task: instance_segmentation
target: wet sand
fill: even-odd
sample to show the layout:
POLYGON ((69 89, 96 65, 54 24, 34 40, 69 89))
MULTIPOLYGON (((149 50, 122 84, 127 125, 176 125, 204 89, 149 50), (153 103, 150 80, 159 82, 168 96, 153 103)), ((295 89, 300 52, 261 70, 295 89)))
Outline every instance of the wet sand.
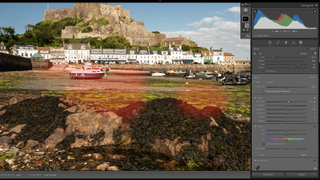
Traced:
POLYGON ((56 65, 48 70, 36 70, 22 71, 4 72, 0 72, 0 76, 7 77, 7 76, 16 77, 27 77, 27 79, 23 79, 18 85, 14 86, 15 88, 28 89, 34 89, 59 90, 106 90, 110 89, 127 90, 148 90, 152 91, 156 90, 161 91, 187 91, 196 90, 209 91, 214 91, 217 89, 209 88, 183 87, 148 87, 144 86, 145 80, 149 78, 157 79, 161 79, 180 80, 184 82, 191 82, 195 80, 187 80, 182 77, 174 77, 170 76, 166 77, 156 77, 150 76, 150 72, 146 71, 122 70, 112 70, 108 71, 106 76, 101 79, 71 79, 69 76, 69 72, 73 70, 79 70, 74 68, 66 68, 62 65, 56 65))

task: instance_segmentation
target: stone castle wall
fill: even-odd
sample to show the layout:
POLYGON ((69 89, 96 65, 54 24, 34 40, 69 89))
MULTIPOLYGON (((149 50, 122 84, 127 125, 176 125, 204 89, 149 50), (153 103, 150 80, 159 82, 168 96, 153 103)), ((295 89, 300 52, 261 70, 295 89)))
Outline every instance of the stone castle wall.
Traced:
MULTIPOLYGON (((123 10, 121 3, 116 6, 110 6, 109 3, 75 3, 74 10, 69 8, 57 9, 45 10, 44 21, 49 20, 61 20, 66 17, 70 17, 73 18, 76 14, 78 18, 84 18, 84 22, 91 20, 93 16, 97 19, 100 18, 104 18, 108 20, 110 24, 101 26, 97 25, 93 25, 92 27, 94 31, 90 33, 81 33, 78 27, 67 26, 61 33, 61 38, 69 38, 67 39, 75 38, 77 39, 93 37, 99 37, 99 39, 103 39, 111 35, 122 35, 126 37, 131 44, 145 46, 156 45, 160 42, 163 46, 166 39, 166 34, 155 34, 146 30, 144 26, 144 22, 134 20, 130 16, 130 10, 123 10), (76 33, 77 29, 80 33, 76 33)), ((181 44, 189 45, 189 41, 185 38, 180 39, 181 40, 175 41, 175 45, 183 45, 181 44)))
POLYGON ((176 46, 185 45, 189 45, 191 47, 198 47, 198 44, 196 43, 191 45, 190 42, 191 38, 189 39, 187 39, 184 37, 179 36, 177 39, 177 37, 173 38, 172 37, 163 39, 161 43, 162 46, 174 45, 176 46))
POLYGON ((61 34, 61 38, 73 38, 73 36, 76 32, 77 30, 80 31, 80 29, 74 26, 66 26, 65 29, 62 29, 61 34))
POLYGON ((97 16, 101 15, 101 3, 75 3, 74 8, 75 12, 79 18, 84 18, 85 22, 86 21, 90 20, 93 16, 97 17, 97 16))
POLYGON ((136 26, 140 26, 144 27, 144 22, 134 20, 134 22, 133 20, 131 24, 136 26))
POLYGON ((51 20, 57 20, 59 21, 66 17, 72 17, 73 19, 74 15, 74 10, 73 10, 69 8, 61 8, 59 9, 55 9, 45 10, 44 20, 42 21, 51 20))

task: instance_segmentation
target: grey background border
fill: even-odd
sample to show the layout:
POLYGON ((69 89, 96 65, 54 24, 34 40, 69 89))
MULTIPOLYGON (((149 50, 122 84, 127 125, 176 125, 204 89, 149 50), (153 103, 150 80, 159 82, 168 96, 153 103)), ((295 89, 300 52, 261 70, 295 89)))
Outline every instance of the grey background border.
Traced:
POLYGON ((82 179, 87 178, 94 179, 124 179, 122 178, 131 179, 161 179, 165 178, 184 179, 218 179, 216 178, 223 179, 250 179, 250 171, 64 171, 27 171, 29 172, 21 171, 0 171, 0 179, 38 179, 42 178, 51 179, 59 179, 63 178, 74 179, 82 179))

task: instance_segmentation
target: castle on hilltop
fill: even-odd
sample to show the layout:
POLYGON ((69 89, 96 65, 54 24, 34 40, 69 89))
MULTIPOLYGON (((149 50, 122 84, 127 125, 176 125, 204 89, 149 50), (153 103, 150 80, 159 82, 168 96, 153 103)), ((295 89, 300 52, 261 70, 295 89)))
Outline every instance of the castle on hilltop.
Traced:
POLYGON ((130 10, 126 10, 122 9, 122 5, 120 3, 116 6, 112 6, 107 3, 75 3, 74 9, 66 8, 45 10, 44 18, 43 21, 50 20, 61 20, 67 17, 74 18, 76 14, 78 18, 84 18, 84 22, 91 20, 94 16, 96 19, 100 18, 104 18, 108 20, 110 24, 104 25, 100 25, 96 23, 93 25, 91 25, 93 31, 89 33, 85 33, 81 32, 81 28, 77 26, 67 26, 62 30, 61 34, 61 38, 66 39, 73 39, 71 38, 80 39, 85 38, 96 37, 99 39, 103 39, 109 36, 116 35, 122 35, 128 39, 130 43, 134 45, 147 46, 156 45, 159 43, 164 46, 169 44, 177 46, 182 45, 188 45, 191 47, 198 47, 198 43, 191 43, 191 41, 183 37, 179 36, 179 38, 166 38, 166 34, 157 34, 147 31, 144 26, 144 22, 137 21, 130 17, 130 10))

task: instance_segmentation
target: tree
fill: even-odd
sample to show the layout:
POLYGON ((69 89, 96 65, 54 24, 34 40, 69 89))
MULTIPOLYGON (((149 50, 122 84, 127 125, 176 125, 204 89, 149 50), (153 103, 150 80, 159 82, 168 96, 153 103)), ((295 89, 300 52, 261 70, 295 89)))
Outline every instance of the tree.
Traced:
POLYGON ((52 32, 49 26, 36 26, 33 31, 34 31, 38 45, 39 46, 45 46, 45 44, 52 44, 52 43, 54 39, 52 35, 52 32))
POLYGON ((190 51, 190 49, 189 45, 182 45, 182 51, 190 51))
POLYGON ((28 24, 24 26, 25 30, 25 31, 29 31, 33 29, 34 27, 34 25, 28 24))
POLYGON ((93 29, 89 26, 87 27, 82 29, 82 33, 88 33, 93 31, 93 29))
POLYGON ((120 35, 115 35, 117 36, 110 36, 102 40, 102 44, 103 48, 124 48, 124 46, 129 47, 130 47, 130 43, 125 37, 120 35))
POLYGON ((68 39, 64 39, 64 43, 70 43, 70 40, 68 39))
POLYGON ((8 35, 13 36, 15 33, 15 29, 10 26, 10 27, 3 28, 4 32, 8 35))
POLYGON ((152 31, 152 33, 156 34, 160 34, 160 32, 158 31, 152 31))
POLYGON ((97 38, 90 38, 90 40, 89 41, 91 46, 97 48, 99 48, 101 45, 101 41, 97 40, 97 38))

